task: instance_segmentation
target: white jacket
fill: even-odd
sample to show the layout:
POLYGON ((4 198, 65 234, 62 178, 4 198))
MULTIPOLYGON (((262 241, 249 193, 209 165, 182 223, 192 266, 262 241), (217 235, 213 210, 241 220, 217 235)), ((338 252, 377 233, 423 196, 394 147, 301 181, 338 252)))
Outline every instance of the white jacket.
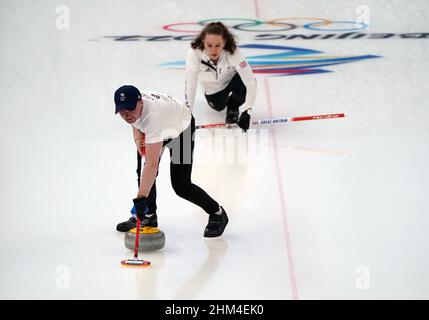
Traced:
POLYGON ((250 66, 238 47, 232 55, 224 49, 216 65, 211 62, 209 57, 202 50, 190 48, 188 52, 186 63, 185 88, 185 102, 192 112, 194 103, 197 85, 199 79, 205 94, 210 95, 221 91, 227 87, 234 75, 238 72, 246 88, 246 98, 244 103, 241 107, 242 111, 254 106, 256 94, 256 80, 250 66))

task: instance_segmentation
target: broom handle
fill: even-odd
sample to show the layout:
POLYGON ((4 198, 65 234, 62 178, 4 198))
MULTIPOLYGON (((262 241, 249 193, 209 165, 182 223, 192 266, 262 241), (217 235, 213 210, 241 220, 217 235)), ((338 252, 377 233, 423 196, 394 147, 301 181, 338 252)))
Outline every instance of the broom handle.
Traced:
POLYGON ((140 219, 141 218, 137 217, 136 235, 135 244, 134 254, 134 258, 137 259, 138 257, 139 238, 140 228, 140 219))
MULTIPOLYGON (((328 119, 341 118, 345 117, 345 113, 340 113, 336 114, 328 114, 308 116, 298 117, 281 118, 273 119, 267 119, 252 121, 251 124, 254 125, 259 125, 279 123, 300 121, 315 120, 328 119)), ((219 123, 214 123, 216 124, 197 125, 195 129, 204 129, 213 128, 226 127, 230 128, 237 127, 239 126, 235 123, 231 124, 219 123)))

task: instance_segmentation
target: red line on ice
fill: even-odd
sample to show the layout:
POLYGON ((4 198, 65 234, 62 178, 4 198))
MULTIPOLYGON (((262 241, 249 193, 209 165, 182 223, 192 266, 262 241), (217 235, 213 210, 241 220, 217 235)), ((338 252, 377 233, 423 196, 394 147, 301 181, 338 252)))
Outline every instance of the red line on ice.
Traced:
MULTIPOLYGON (((280 162, 277 145, 277 138, 275 132, 274 128, 270 130, 273 143, 274 156, 277 174, 277 182, 278 186, 281 205, 281 209, 284 226, 284 233, 287 250, 289 269, 291 285, 292 289, 293 299, 298 299, 298 294, 292 254, 292 247, 290 237, 287 215, 287 212, 285 204, 285 197, 283 187, 283 182, 280 162)), ((269 117, 272 118, 273 112, 271 97, 270 93, 269 82, 266 77, 264 80, 268 109, 269 113, 269 117)))

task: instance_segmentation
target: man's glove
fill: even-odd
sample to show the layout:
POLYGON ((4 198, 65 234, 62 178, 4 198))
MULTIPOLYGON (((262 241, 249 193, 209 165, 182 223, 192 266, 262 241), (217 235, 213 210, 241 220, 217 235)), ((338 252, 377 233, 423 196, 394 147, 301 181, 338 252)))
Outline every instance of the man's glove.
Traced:
POLYGON ((147 203, 147 199, 146 197, 143 197, 139 198, 133 199, 134 205, 132 209, 131 208, 131 213, 135 216, 136 216, 141 220, 143 220, 145 215, 148 211, 147 203))
POLYGON ((245 133, 249 128, 250 122, 250 115, 249 115, 247 110, 243 112, 242 113, 239 118, 238 124, 240 128, 242 128, 245 133))

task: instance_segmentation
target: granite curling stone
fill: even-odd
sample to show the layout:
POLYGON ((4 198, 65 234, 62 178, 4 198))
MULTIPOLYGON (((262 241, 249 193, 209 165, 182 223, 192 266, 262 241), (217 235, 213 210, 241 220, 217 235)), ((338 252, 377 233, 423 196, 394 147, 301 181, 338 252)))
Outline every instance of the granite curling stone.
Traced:
MULTIPOLYGON (((165 245, 165 236, 164 232, 157 228, 153 227, 145 227, 140 227, 139 240, 139 246, 138 251, 152 251, 162 249, 165 245)), ((132 228, 132 229, 125 233, 124 242, 125 240, 125 246, 127 249, 134 250, 135 246, 136 234, 136 228, 132 228)))

